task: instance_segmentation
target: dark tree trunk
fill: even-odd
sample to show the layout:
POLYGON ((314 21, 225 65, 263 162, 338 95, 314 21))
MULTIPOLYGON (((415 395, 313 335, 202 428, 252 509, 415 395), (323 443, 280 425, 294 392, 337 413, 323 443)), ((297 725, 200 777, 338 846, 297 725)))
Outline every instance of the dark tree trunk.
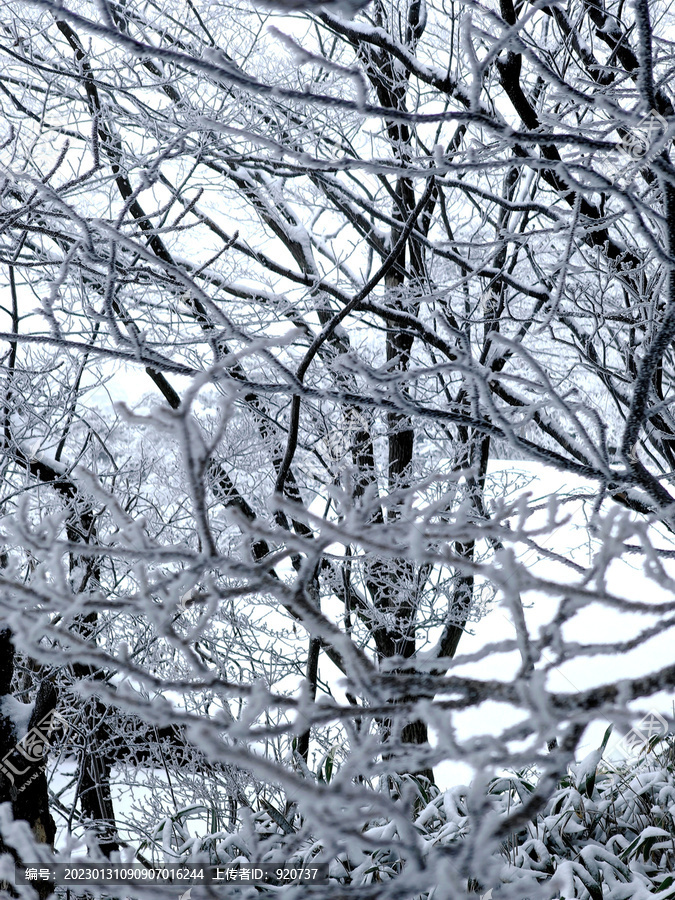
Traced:
MULTIPOLYGON (((107 858, 120 849, 117 833, 110 786, 110 776, 112 762, 107 752, 107 745, 110 732, 107 720, 108 710, 98 698, 94 697, 85 702, 82 719, 85 727, 86 743, 80 748, 79 773, 77 793, 83 815, 91 823, 101 851, 107 858)), ((75 663, 72 667, 75 678, 79 681, 98 681, 104 677, 104 673, 87 664, 75 663)), ((93 613, 78 622, 80 633, 91 640, 95 640, 94 634, 98 618, 97 614, 93 613)))
MULTIPOLYGON (((56 828, 49 809, 49 798, 45 766, 52 715, 57 703, 57 693, 50 681, 43 681, 39 689, 25 735, 17 733, 15 722, 0 708, 0 803, 10 802, 14 819, 28 822, 36 841, 53 849, 56 828)), ((10 630, 5 628, 0 631, 0 702, 11 695, 11 687, 14 668, 14 649, 10 630)), ((18 866, 37 862, 35 860, 21 860, 14 849, 6 845, 0 837, 0 852, 10 853, 18 866)), ((53 890, 53 884, 39 882, 35 885, 39 898, 46 898, 53 890)), ((11 886, 2 884, 2 893, 13 894, 11 886)))

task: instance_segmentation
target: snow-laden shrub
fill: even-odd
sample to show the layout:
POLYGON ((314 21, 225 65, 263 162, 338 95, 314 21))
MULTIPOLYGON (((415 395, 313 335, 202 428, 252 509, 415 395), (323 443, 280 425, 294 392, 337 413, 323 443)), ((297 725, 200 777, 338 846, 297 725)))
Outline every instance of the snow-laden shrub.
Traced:
MULTIPOLYGON (((638 900, 644 898, 675 899, 675 748, 670 737, 652 741, 642 757, 615 767, 602 758, 609 732, 600 748, 569 769, 539 813, 504 841, 493 871, 499 874, 492 884, 466 877, 461 887, 469 897, 554 898, 558 900, 638 900)), ((340 885, 382 887, 382 897, 399 882, 392 896, 401 896, 404 883, 414 883, 409 872, 437 871, 448 851, 460 846, 472 829, 480 825, 469 808, 470 789, 461 785, 442 792, 422 778, 402 775, 392 786, 406 815, 373 818, 349 846, 332 847, 308 834, 301 812, 292 803, 282 810, 264 801, 258 813, 251 812, 240 831, 214 833, 189 845, 189 852, 207 853, 211 861, 218 864, 267 862, 299 865, 328 861, 331 881, 337 891, 340 885)), ((529 800, 537 786, 537 774, 525 771, 491 780, 485 806, 505 818, 529 800)), ((410 889, 409 900, 430 900, 447 895, 431 883, 418 893, 410 889)))
MULTIPOLYGON (((547 896, 554 898, 593 900, 624 900, 652 896, 665 900, 675 897, 675 756, 672 737, 654 739, 639 758, 616 767, 601 758, 609 736, 608 731, 602 746, 570 769, 540 813, 504 848, 505 862, 502 874, 504 883, 520 878, 522 885, 528 880, 524 873, 548 888, 547 896)), ((512 811, 535 787, 522 775, 496 780, 490 788, 512 811)))
MULTIPOLYGON (((504 873, 505 881, 510 867, 533 873, 538 881, 550 883, 552 897, 619 900, 656 895, 662 900, 675 896, 675 757, 672 739, 668 737, 653 740, 644 754, 634 761, 616 767, 603 761, 601 754, 608 736, 602 746, 572 768, 553 794, 540 815, 530 822, 508 850, 508 860, 504 873)), ((509 797, 512 804, 521 802, 523 781, 512 778, 510 784, 493 785, 493 790, 509 797)))

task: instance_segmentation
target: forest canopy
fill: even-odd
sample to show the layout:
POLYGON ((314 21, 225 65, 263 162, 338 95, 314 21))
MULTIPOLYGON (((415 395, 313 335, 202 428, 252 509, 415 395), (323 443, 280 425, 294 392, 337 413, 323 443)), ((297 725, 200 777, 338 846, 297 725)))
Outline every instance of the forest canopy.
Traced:
MULTIPOLYGON (((310 889, 315 897, 530 898, 672 897, 673 766, 668 734, 675 666, 663 649, 673 623, 674 487, 675 201, 672 8, 654 0, 292 2, 272 4, 191 0, 6 0, 0 11, 0 340, 2 364, 0 540, 0 789, 1 875, 11 884, 14 865, 86 857, 95 860, 327 863, 330 881, 310 889), (628 761, 609 758, 613 741, 637 732, 628 761), (446 781, 462 764, 468 784, 446 781)), ((264 891, 295 898, 303 888, 288 886, 264 891)), ((35 896, 30 887, 11 886, 8 896, 35 896)))

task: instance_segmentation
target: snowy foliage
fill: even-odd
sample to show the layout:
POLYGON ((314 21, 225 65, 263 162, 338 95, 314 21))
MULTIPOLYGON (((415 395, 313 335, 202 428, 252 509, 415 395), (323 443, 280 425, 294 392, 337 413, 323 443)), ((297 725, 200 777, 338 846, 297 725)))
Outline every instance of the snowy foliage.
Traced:
MULTIPOLYGON (((673 167, 672 8, 654 0, 570 0, 554 4, 425 0, 256 4, 193 0, 6 0, 0 11, 0 339, 3 343, 0 634, 10 630, 17 657, 1 664, 3 740, 25 719, 42 686, 54 684, 67 726, 51 735, 49 798, 59 860, 84 853, 157 862, 191 857, 326 861, 333 878, 326 897, 358 885, 359 897, 542 897, 669 897, 670 764, 651 761, 617 779, 589 749, 611 722, 620 737, 643 715, 670 708, 675 679, 672 660, 675 421, 670 408, 675 367, 675 171, 673 167)), ((51 856, 47 833, 2 775, 3 864, 51 856)))

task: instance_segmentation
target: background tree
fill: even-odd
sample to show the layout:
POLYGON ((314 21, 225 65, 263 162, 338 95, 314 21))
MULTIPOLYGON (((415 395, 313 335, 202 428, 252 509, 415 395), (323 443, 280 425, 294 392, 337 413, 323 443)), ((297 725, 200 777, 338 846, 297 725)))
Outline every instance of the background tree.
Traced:
POLYGON ((258 817, 246 853, 264 836, 270 853, 319 852, 339 864, 340 878, 358 881, 376 859, 399 891, 428 891, 441 880, 453 895, 496 877, 499 848, 548 799, 593 718, 627 721, 629 703, 673 686, 673 667, 574 693, 555 692, 548 674, 572 659, 636 647, 670 626, 670 603, 623 597, 606 586, 610 567, 625 554, 643 554, 646 576, 668 592, 673 422, 669 411, 674 327, 669 9, 654 4, 480 5, 372 2, 352 18, 329 6, 282 15, 243 5, 11 0, 2 12, 2 261, 6 275, 3 540, 7 557, 2 583, 4 620, 36 679, 59 678, 74 726, 63 742, 67 760, 77 751, 77 775, 59 801, 64 827, 96 835, 101 853, 117 852, 125 839, 185 854, 190 832, 182 808, 197 800, 209 813, 209 853, 228 856, 231 833, 258 817), (520 460, 583 479, 589 538, 598 542, 589 558, 561 559, 554 538, 563 516, 553 495, 545 524, 515 475, 504 483, 494 462, 520 460), (437 799, 432 767, 447 759, 470 760, 479 774, 467 796, 478 826, 460 843, 421 843, 410 819, 437 799), (462 634, 498 594, 513 624, 496 650, 520 654, 513 678, 467 678, 455 657, 462 634), (574 641, 565 629, 593 606, 647 614, 649 623, 622 646, 574 641), (479 705, 491 697, 528 717, 496 737, 458 742, 451 713, 479 705), (494 809, 486 785, 496 771, 537 765, 541 776, 528 801, 506 817, 494 809), (113 794, 134 778, 157 787, 146 819, 113 810, 113 794), (540 634, 529 633, 526 608, 533 595, 551 611, 540 634), (550 568, 518 561, 527 549, 550 568))

